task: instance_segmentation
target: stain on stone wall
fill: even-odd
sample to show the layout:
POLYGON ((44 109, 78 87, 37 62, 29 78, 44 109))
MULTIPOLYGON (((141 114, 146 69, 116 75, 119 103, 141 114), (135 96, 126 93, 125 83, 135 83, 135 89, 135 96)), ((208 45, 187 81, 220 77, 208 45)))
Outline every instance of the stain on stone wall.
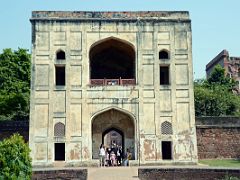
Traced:
POLYGON ((156 156, 155 141, 153 140, 144 140, 144 154, 145 160, 156 160, 156 156))
POLYGON ((89 159, 90 155, 89 157, 89 152, 88 147, 83 147, 82 152, 83 150, 83 158, 85 159, 89 159))

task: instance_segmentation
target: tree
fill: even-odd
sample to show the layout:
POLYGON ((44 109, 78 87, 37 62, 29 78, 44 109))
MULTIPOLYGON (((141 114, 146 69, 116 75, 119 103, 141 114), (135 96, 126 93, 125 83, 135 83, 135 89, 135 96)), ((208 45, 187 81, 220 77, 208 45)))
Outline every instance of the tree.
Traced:
POLYGON ((236 96, 238 95, 232 93, 232 90, 235 84, 235 82, 229 78, 224 76, 224 69, 220 66, 216 66, 209 78, 210 79, 204 80, 199 80, 195 81, 194 85, 195 105, 195 110, 196 116, 227 116, 231 115, 238 116, 240 115, 240 96, 236 96))
POLYGON ((18 49, 17 51, 13 51, 10 49, 4 49, 2 54, 0 54, 0 120, 16 120, 29 119, 29 108, 30 100, 29 102, 30 94, 30 54, 28 54, 27 50, 23 49, 18 49))
POLYGON ((225 75, 225 69, 220 66, 221 65, 216 65, 213 70, 211 74, 210 73, 210 77, 207 80, 208 84, 211 85, 223 85, 223 86, 232 90, 232 89, 236 84, 236 82, 232 79, 226 76, 225 75))
POLYGON ((219 85, 210 86, 206 86, 202 84, 195 84, 194 90, 195 100, 195 110, 196 116, 228 116, 230 115, 235 116, 239 116, 240 112, 240 97, 234 94, 227 88, 223 86, 219 85))
POLYGON ((32 172, 31 159, 29 153, 30 155, 30 150, 27 144, 25 143, 24 142, 23 137, 18 134, 14 134, 13 136, 0 142, 0 179, 12 180, 23 179, 21 180, 28 179, 26 180, 31 179, 32 172))

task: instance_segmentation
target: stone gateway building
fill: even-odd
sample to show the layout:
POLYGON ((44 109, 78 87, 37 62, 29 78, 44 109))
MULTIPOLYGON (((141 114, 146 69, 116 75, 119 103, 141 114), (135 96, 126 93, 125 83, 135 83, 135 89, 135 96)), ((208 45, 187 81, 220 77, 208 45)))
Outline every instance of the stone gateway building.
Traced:
POLYGON ((71 12, 49 11, 34 11, 31 19, 32 27, 32 68, 30 130, 29 141, 34 166, 85 166, 98 164, 99 147, 102 142, 106 147, 122 146, 124 154, 128 148, 133 155, 129 165, 162 164, 174 164, 178 163, 191 164, 197 163, 197 154, 193 88, 191 23, 188 12, 71 12))

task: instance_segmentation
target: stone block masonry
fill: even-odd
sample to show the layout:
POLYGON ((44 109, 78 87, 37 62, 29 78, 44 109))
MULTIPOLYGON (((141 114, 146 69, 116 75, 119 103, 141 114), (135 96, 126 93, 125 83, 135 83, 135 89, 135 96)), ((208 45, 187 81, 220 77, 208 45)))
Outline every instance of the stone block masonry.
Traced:
POLYGON ((206 117, 202 118, 197 118, 197 123, 196 127, 197 133, 197 137, 198 155, 199 159, 213 159, 218 158, 216 159, 227 158, 236 158, 236 159, 240 158, 240 120, 239 118, 227 117, 206 117))

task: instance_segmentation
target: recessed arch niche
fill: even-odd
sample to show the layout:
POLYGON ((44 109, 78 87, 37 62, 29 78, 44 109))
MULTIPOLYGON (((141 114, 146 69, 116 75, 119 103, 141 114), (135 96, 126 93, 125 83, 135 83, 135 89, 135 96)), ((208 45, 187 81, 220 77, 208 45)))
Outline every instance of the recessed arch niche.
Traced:
POLYGON ((120 79, 118 78, 127 79, 135 79, 135 50, 133 45, 127 41, 118 38, 112 37, 111 37, 95 42, 90 48, 89 54, 90 62, 90 79, 120 79))

